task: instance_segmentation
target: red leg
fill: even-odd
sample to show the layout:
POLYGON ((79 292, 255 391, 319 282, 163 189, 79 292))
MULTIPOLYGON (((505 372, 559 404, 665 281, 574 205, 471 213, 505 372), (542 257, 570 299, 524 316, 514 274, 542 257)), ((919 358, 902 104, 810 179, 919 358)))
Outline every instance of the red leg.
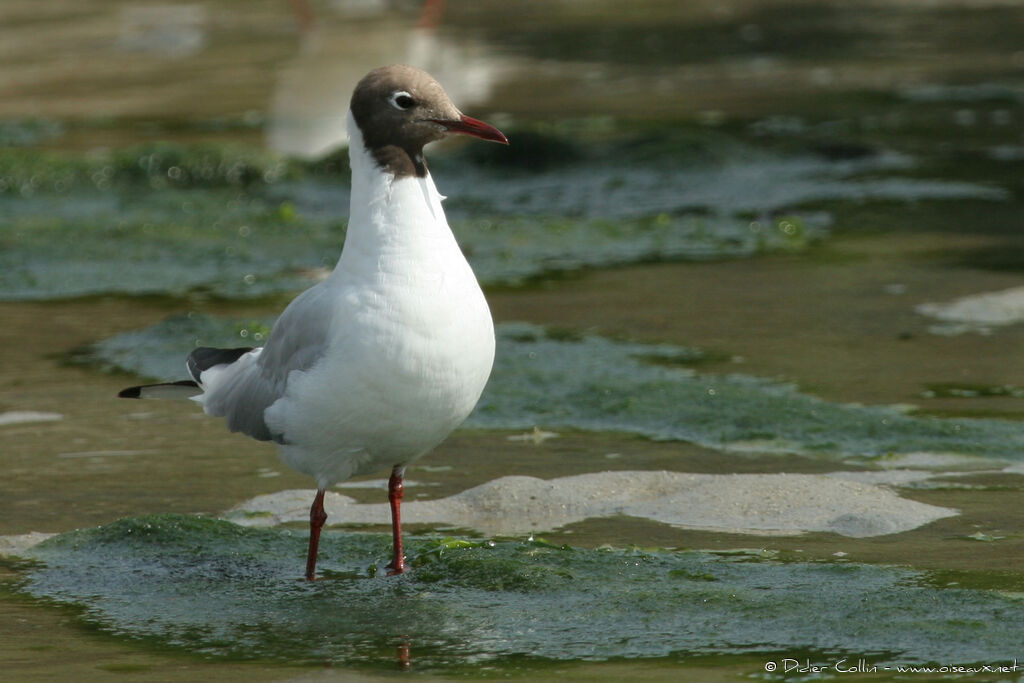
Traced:
POLYGON ((310 535, 305 578, 308 580, 315 580, 315 572, 320 534, 322 527, 327 519, 327 515, 324 510, 323 503, 325 493, 325 489, 318 488, 315 498, 310 510, 310 535))
POLYGON ((411 662, 410 643, 407 641, 401 641, 397 647, 397 660, 399 668, 404 670, 411 668, 411 662))
POLYGON ((390 570, 387 575, 392 575, 404 573, 406 569, 402 541, 400 508, 404 490, 403 479, 404 467, 395 466, 389 480, 389 500, 392 518, 393 544, 393 561, 386 567, 390 570))

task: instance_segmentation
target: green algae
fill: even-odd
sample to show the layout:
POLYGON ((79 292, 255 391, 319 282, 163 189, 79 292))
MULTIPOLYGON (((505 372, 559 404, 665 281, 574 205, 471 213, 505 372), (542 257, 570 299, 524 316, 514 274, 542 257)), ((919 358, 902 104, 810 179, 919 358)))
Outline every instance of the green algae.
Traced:
POLYGON ((75 189, 105 191, 118 186, 149 187, 153 189, 228 186, 238 187, 275 182, 295 173, 295 168, 282 158, 260 148, 236 143, 201 143, 183 144, 162 141, 113 150, 102 150, 83 155, 16 147, 0 148, 0 193, 28 196, 41 192, 63 193, 75 189))
POLYGON ((657 439, 683 440, 712 448, 761 452, 792 452, 820 457, 884 456, 888 454, 924 451, 1019 459, 1023 441, 1016 423, 993 420, 942 419, 914 416, 897 407, 832 403, 801 393, 792 385, 738 374, 714 375, 644 361, 652 355, 686 354, 684 350, 668 346, 618 342, 590 335, 576 342, 547 339, 541 329, 527 325, 502 326, 498 354, 492 380, 467 424, 493 428, 565 427, 633 433, 657 439), (505 334, 516 334, 517 343, 508 343, 505 334), (529 341, 525 331, 534 329, 535 339, 529 341))
POLYGON ((914 570, 849 563, 786 562, 754 555, 691 551, 584 549, 529 540, 473 542, 423 537, 408 539, 412 570, 400 577, 373 576, 373 567, 387 558, 390 538, 376 534, 325 533, 319 558, 323 581, 300 581, 305 534, 288 530, 249 529, 206 518, 160 515, 118 521, 103 527, 64 533, 27 552, 39 564, 25 571, 20 590, 31 596, 79 608, 79 620, 116 635, 213 657, 275 660, 295 663, 389 665, 399 642, 408 645, 416 670, 466 672, 481 665, 541 665, 546 661, 630 659, 730 654, 813 652, 872 656, 879 664, 992 662, 1019 656, 1024 627, 1019 598, 1001 591, 941 585, 945 578, 914 570))
POLYGON ((801 251, 827 235, 821 226, 794 215, 765 220, 765 224, 733 217, 693 215, 675 216, 659 213, 650 217, 617 220, 538 217, 516 217, 487 220, 460 220, 454 224, 453 229, 479 278, 486 284, 517 285, 547 274, 646 262, 689 261, 750 257, 760 253, 801 251))
POLYGON ((66 210, 79 215, 72 219, 62 218, 58 207, 48 217, 25 207, 0 230, 0 262, 3 298, 16 300, 57 298, 114 292, 183 296, 191 292, 209 292, 223 297, 240 298, 255 297, 308 286, 309 278, 302 275, 304 269, 333 265, 344 231, 332 223, 281 219, 288 207, 242 196, 232 191, 205 190, 192 192, 186 198, 165 192, 150 192, 144 206, 120 196, 107 202, 69 200, 66 210))
POLYGON ((910 177, 916 172, 914 158, 886 150, 852 159, 830 158, 804 151, 776 151, 735 141, 731 149, 723 143, 721 158, 705 159, 702 152, 686 151, 676 158, 669 147, 657 160, 644 158, 649 152, 641 148, 633 158, 599 159, 587 163, 527 174, 487 173, 466 165, 445 169, 444 189, 453 196, 449 203, 456 212, 467 205, 477 214, 491 212, 506 215, 566 215, 575 217, 625 219, 665 213, 671 215, 699 214, 726 217, 772 215, 790 207, 836 199, 861 200, 978 199, 1003 202, 1010 197, 1005 190, 971 182, 910 177))
POLYGON ((62 122, 53 119, 37 118, 20 119, 10 120, 0 122, 0 148, 23 147, 34 146, 60 137, 64 134, 66 127, 62 122))
MULTIPOLYGON (((593 335, 548 334, 543 328, 525 323, 507 324, 498 327, 498 348, 492 377, 477 407, 465 424, 470 427, 498 429, 562 428, 624 432, 662 440, 682 440, 715 449, 767 453, 797 453, 813 457, 885 459, 893 454, 925 452, 1020 460, 1024 438, 1016 422, 994 420, 914 416, 897 407, 834 403, 801 393, 792 385, 739 374, 702 374, 689 367, 703 355, 701 351, 673 346, 616 341, 593 335)), ((222 320, 199 314, 177 315, 147 328, 117 335, 77 351, 76 360, 111 370, 123 370, 157 380, 181 379, 184 356, 197 345, 258 345, 270 321, 222 320)))
MULTIPOLYGON (((840 199, 916 200, 969 198, 1002 202, 1005 191, 968 182, 905 177, 864 177, 882 172, 905 174, 914 167, 911 158, 886 151, 869 151, 853 159, 761 149, 724 134, 689 127, 681 133, 663 125, 668 141, 659 149, 649 140, 657 130, 638 135, 615 130, 600 135, 584 158, 565 150, 558 164, 537 154, 537 147, 572 148, 571 131, 524 135, 524 152, 501 167, 493 162, 495 152, 440 155, 434 171, 441 189, 452 195, 446 206, 454 230, 483 284, 518 284, 542 276, 586 268, 655 261, 736 258, 777 251, 798 252, 827 237, 831 218, 827 212, 793 210, 796 205, 840 199)), ((260 149, 236 143, 161 143, 76 155, 23 148, 0 149, 0 299, 19 300, 68 298, 106 293, 187 295, 195 292, 242 300, 308 287, 310 273, 333 266, 342 246, 349 199, 345 165, 335 157, 315 162, 286 160, 260 149)))

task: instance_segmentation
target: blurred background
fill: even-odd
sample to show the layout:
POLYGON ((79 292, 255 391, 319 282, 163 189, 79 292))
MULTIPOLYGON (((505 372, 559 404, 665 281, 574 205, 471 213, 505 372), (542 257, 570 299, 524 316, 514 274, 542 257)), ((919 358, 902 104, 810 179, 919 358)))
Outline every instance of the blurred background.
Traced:
MULTIPOLYGON (((484 286, 499 328, 499 363, 480 410, 411 476, 413 497, 440 498, 512 473, 547 478, 605 470, 666 470, 715 474, 894 470, 928 472, 886 480, 908 498, 961 510, 961 515, 906 533, 854 540, 828 533, 757 538, 627 519, 589 520, 550 535, 571 544, 734 548, 755 543, 780 552, 1000 576, 1017 587, 1024 515, 1019 510, 1024 390, 1024 4, 1010 0, 636 0, 272 0, 168 2, 113 0, 2 0, 0 18, 0 535, 66 531, 140 514, 220 513, 253 496, 312 484, 278 463, 273 447, 239 438, 186 405, 126 405, 115 392, 142 379, 179 379, 182 354, 195 344, 258 345, 286 301, 333 268, 343 242, 349 195, 345 119, 352 87, 372 67, 403 61, 431 71, 463 111, 503 129, 510 148, 452 139, 428 151, 453 229, 484 286), (910 485, 908 481, 953 476, 956 485, 910 485), (533 395, 515 382, 538 366, 533 395)), ((0 662, 45 675, 81 675, 126 657, 153 675, 194 677, 196 662, 90 639, 67 616, 0 599, 0 662), (32 653, 54 641, 73 656, 42 670, 32 653)), ((251 667, 206 663, 202 676, 254 677, 251 667)), ((382 495, 372 484, 345 494, 372 503, 382 495)), ((646 669, 647 676, 678 676, 674 661, 646 669)), ((611 664, 580 675, 619 677, 611 664)), ((729 674, 761 665, 735 659, 729 674)))
MULTIPOLYGON (((155 137, 192 139, 229 133, 283 152, 315 156, 342 139, 328 124, 345 111, 352 84, 374 65, 411 61, 436 74, 463 106, 526 120, 606 116, 635 119, 700 118, 720 123, 790 113, 797 117, 812 105, 820 117, 844 104, 848 118, 835 124, 893 128, 921 102, 1013 103, 1024 58, 1020 42, 1020 10, 1014 2, 907 0, 892 2, 790 2, 771 0, 684 3, 650 0, 624 7, 614 2, 476 2, 356 0, 268 0, 182 3, 48 0, 41 2, 11 0, 2 7, 4 68, 2 109, 9 144, 36 142, 27 130, 17 137, 16 123, 36 121, 61 148, 127 144, 155 137), (872 108, 878 120, 868 122, 854 106, 872 108), (981 87, 959 91, 938 86, 973 85, 981 87)), ((1014 125, 1008 109, 993 120, 975 120, 979 127, 1014 125)))

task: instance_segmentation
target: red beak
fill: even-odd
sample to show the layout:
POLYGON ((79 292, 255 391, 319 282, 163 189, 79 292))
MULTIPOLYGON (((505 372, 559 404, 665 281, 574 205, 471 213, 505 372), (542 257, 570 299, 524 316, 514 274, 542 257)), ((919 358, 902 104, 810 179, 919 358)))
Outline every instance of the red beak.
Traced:
POLYGON ((464 134, 486 140, 493 141, 508 145, 508 140, 504 134, 494 127, 482 121, 464 115, 458 120, 434 120, 434 122, 444 126, 449 131, 453 133, 464 134))

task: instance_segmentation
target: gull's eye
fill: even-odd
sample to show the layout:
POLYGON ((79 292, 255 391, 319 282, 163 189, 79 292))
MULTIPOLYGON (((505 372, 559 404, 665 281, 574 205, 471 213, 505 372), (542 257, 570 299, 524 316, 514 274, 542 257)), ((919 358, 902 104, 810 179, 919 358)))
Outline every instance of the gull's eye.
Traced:
POLYGON ((403 111, 409 109, 415 105, 415 100, 408 92, 402 91, 396 91, 389 98, 390 103, 396 108, 403 111))

